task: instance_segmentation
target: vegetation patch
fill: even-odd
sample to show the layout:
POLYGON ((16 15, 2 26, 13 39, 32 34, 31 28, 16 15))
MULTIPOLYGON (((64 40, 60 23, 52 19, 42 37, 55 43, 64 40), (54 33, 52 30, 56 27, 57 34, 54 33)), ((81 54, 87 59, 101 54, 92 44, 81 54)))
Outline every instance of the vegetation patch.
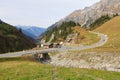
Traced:
POLYGON ((90 30, 93 30, 100 26, 111 19, 112 18, 107 15, 104 15, 102 16, 96 20, 91 24, 90 25, 90 30))
POLYGON ((12 26, 3 22, 1 22, 0 25, 0 53, 5 53, 9 52, 20 51, 24 49, 29 49, 35 47, 35 44, 29 40, 26 36, 23 35, 23 33, 12 26))
POLYGON ((47 43, 49 41, 52 35, 54 35, 54 37, 51 42, 57 42, 65 40, 69 34, 71 34, 73 32, 72 27, 79 26, 79 24, 74 23, 76 22, 70 21, 68 22, 63 22, 61 25, 57 26, 50 30, 46 32, 46 33, 43 39, 45 39, 47 43))

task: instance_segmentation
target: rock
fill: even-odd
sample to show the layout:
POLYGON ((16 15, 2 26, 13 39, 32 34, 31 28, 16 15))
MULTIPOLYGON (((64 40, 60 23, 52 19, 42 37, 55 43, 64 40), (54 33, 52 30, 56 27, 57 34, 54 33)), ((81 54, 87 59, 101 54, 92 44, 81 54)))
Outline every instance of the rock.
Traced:
POLYGON ((101 17, 103 15, 108 14, 109 16, 113 16, 112 15, 117 13, 120 14, 120 0, 101 0, 101 1, 89 7, 84 8, 86 9, 81 10, 77 10, 71 13, 71 14, 57 22, 48 28, 49 29, 50 29, 61 24, 62 24, 62 22, 74 21, 75 22, 80 24, 84 27, 86 27, 90 25, 92 23, 97 19, 101 17))
POLYGON ((70 53, 65 53, 59 54, 55 56, 52 56, 51 59, 52 62, 50 63, 53 65, 68 67, 82 68, 86 68, 97 69, 102 70, 115 71, 120 72, 120 64, 119 62, 120 58, 120 54, 118 53, 99 53, 91 52, 81 53, 77 53, 79 55, 76 55, 76 53, 71 53, 69 52, 70 53), (58 56, 60 55, 61 57, 58 56), (73 59, 74 56, 74 61, 73 59))

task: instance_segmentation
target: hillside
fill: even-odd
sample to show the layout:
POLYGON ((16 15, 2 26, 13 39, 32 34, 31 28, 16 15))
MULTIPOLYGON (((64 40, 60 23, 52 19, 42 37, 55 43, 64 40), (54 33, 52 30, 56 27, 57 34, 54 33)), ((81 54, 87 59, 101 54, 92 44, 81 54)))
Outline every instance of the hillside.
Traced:
POLYGON ((65 22, 58 26, 53 28, 50 30, 48 30, 42 38, 42 39, 41 43, 42 41, 49 42, 61 42, 62 41, 66 44, 79 44, 84 45, 82 44, 87 45, 98 41, 99 39, 97 36, 97 35, 90 33, 82 28, 79 24, 73 23, 75 22, 69 21, 71 22, 65 22), (95 38, 97 39, 94 39, 95 38))
MULTIPOLYGON (((52 57, 52 62, 53 60, 52 64, 54 65, 61 66, 71 67, 84 68, 97 69, 101 70, 116 71, 120 72, 120 42, 119 44, 120 38, 120 16, 117 16, 106 22, 99 27, 94 30, 95 32, 99 32, 104 34, 107 35, 108 38, 106 43, 102 46, 94 48, 83 50, 79 51, 81 50, 76 50, 63 53, 58 54, 52 57)), ((97 38, 92 38, 95 39, 97 38)), ((102 41, 104 41, 103 39, 102 41)))
MULTIPOLYGON (((93 23, 90 24, 90 26, 88 27, 88 29, 93 30, 100 26, 111 19, 114 18, 115 16, 114 17, 109 17, 108 15, 101 16, 101 17, 96 20, 93 23)), ((117 16, 117 15, 116 15, 117 16)))
POLYGON ((109 36, 107 37, 109 38, 106 44, 102 47, 98 48, 98 51, 102 50, 100 51, 112 51, 117 52, 115 51, 119 52, 120 50, 120 42, 119 44, 120 36, 120 16, 116 17, 107 22, 98 28, 94 30, 94 31, 103 33, 109 36))
POLYGON ((0 53, 5 53, 10 52, 19 51, 27 49, 30 49, 34 47, 35 45, 36 44, 32 43, 25 35, 24 36, 21 30, 18 30, 12 26, 8 24, 1 21, 0 24, 0 53))
POLYGON ((72 27, 76 26, 78 24, 73 23, 75 22, 69 21, 71 22, 67 22, 60 24, 62 25, 56 26, 56 27, 52 29, 47 31, 43 37, 42 39, 46 40, 44 41, 47 42, 54 42, 66 40, 66 39, 68 35, 73 33, 72 27))
POLYGON ((107 35, 108 36, 108 40, 106 44, 100 47, 92 49, 84 50, 85 51, 90 52, 94 51, 99 52, 120 52, 120 42, 119 44, 120 36, 120 16, 116 16, 118 17, 115 17, 103 24, 94 30, 93 31, 102 33, 107 35))

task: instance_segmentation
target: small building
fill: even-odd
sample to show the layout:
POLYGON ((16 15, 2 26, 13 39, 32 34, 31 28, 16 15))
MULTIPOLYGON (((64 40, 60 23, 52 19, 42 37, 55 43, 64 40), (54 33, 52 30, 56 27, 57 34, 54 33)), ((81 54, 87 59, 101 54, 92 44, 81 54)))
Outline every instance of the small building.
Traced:
POLYGON ((44 49, 53 48, 61 48, 61 47, 63 44, 63 42, 59 42, 61 43, 41 43, 37 45, 37 48, 46 48, 44 49))

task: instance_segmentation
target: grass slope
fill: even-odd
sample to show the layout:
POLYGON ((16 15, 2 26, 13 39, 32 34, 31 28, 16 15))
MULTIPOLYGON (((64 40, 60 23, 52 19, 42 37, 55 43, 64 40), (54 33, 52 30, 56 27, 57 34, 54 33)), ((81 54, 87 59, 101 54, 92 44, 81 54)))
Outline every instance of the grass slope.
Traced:
POLYGON ((104 24, 98 28, 93 31, 98 32, 108 35, 106 36, 108 36, 108 40, 106 44, 100 47, 92 49, 85 50, 83 51, 88 51, 103 52, 120 52, 120 42, 119 44, 120 38, 120 16, 118 16, 114 18, 104 24))
POLYGON ((31 48, 35 46, 34 43, 33 43, 25 36, 24 36, 22 32, 17 30, 17 29, 10 25, 6 23, 2 22, 0 22, 0 53, 4 53, 18 51, 25 49, 27 49, 31 48))
POLYGON ((119 80, 120 78, 120 73, 116 72, 112 72, 96 70, 88 69, 69 68, 59 67, 54 67, 49 65, 45 65, 32 61, 33 60, 29 57, 20 57, 18 58, 8 58, 0 59, 0 79, 3 80, 54 80, 56 77, 56 80, 119 80))
POLYGON ((94 34, 89 32, 85 30, 81 27, 80 26, 76 26, 72 28, 73 32, 78 33, 76 34, 80 34, 77 36, 77 39, 75 41, 76 44, 88 45, 98 42, 100 39, 97 34, 94 34))

